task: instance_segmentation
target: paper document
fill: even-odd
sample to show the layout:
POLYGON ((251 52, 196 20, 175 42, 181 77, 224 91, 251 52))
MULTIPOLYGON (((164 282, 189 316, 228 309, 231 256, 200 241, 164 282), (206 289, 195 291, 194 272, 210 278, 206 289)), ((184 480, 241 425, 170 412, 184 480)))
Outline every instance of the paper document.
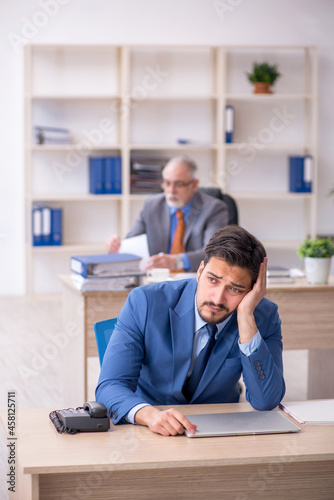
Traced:
POLYGON ((133 253, 138 256, 142 257, 142 261, 140 263, 140 268, 141 270, 145 269, 146 264, 149 257, 149 251, 148 246, 147 235, 145 234, 132 237, 123 239, 120 246, 119 253, 133 253))
POLYGON ((303 424, 316 425, 325 424, 334 424, 334 399, 329 399, 327 400, 312 400, 281 403, 280 406, 283 410, 299 422, 303 424))

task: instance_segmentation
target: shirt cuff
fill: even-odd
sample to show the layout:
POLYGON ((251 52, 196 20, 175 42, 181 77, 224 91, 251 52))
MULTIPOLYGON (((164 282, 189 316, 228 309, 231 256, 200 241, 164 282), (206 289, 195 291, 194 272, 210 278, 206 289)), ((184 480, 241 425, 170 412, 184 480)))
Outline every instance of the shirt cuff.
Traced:
POLYGON ((262 338, 258 330, 252 339, 251 339, 249 343, 246 343, 240 344, 240 341, 238 340, 239 347, 241 351, 245 356, 249 356, 258 350, 259 346, 261 342, 262 338))
POLYGON ((133 407, 124 417, 124 419, 128 422, 132 424, 135 424, 135 420, 134 420, 136 412, 138 411, 142 408, 146 406, 151 406, 147 403, 142 403, 133 407))
POLYGON ((186 272, 187 271, 191 268, 191 264, 189 258, 185 255, 187 254, 181 253, 180 255, 182 259, 183 263, 183 268, 186 272))

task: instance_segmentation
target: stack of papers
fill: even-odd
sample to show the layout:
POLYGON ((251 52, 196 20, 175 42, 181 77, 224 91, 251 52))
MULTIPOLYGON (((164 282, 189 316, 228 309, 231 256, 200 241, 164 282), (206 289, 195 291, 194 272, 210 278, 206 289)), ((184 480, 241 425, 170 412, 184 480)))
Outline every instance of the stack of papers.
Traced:
POLYGON ((293 402, 281 403, 279 407, 301 424, 318 425, 325 425, 334 424, 334 399, 329 399, 327 400, 313 400, 293 402))
POLYGON ((123 276, 108 278, 85 278, 78 274, 71 273, 71 278, 74 285, 77 289, 83 292, 93 292, 97 291, 108 292, 123 291, 130 290, 140 285, 140 277, 143 274, 136 276, 135 275, 129 276, 123 276))

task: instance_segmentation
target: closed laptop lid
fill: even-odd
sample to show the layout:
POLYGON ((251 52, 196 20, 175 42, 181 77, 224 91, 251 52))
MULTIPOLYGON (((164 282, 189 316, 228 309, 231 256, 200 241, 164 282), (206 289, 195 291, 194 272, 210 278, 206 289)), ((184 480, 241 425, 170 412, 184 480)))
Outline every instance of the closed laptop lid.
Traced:
POLYGON ((242 412, 192 415, 185 415, 190 422, 198 426, 194 435, 185 430, 185 435, 192 438, 197 437, 227 436, 234 435, 261 434, 299 432, 300 428, 277 410, 270 411, 258 411, 242 412))

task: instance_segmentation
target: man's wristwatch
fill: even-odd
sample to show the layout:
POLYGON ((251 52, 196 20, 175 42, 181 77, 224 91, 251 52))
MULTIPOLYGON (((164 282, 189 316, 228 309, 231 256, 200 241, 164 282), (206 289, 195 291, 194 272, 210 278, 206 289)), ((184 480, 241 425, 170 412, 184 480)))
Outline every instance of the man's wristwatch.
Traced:
POLYGON ((183 259, 182 259, 181 255, 176 255, 175 268, 178 270, 182 270, 184 267, 183 259))

